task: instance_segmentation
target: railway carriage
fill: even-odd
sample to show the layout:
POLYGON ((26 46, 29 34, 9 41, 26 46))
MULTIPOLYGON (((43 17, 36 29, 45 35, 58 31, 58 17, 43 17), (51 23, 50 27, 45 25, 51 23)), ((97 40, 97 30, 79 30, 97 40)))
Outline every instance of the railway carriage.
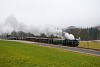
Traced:
POLYGON ((32 37, 27 37, 26 40, 31 41, 44 43, 54 44, 59 45, 70 46, 75 47, 79 45, 79 41, 75 39, 74 40, 64 39, 52 38, 44 38, 32 37))

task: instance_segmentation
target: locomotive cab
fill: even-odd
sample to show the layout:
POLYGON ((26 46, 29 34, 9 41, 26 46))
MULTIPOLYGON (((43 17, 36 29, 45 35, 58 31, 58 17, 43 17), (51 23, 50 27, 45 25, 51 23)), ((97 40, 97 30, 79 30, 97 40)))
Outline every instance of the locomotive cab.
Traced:
POLYGON ((65 39, 63 43, 63 45, 68 46, 70 46, 75 47, 79 45, 79 44, 78 40, 74 39, 74 40, 65 39))

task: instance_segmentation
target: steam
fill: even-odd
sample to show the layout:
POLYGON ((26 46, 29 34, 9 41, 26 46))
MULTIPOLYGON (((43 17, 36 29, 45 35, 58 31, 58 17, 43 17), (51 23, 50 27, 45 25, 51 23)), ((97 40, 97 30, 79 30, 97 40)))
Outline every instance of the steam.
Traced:
POLYGON ((47 25, 41 25, 37 26, 33 25, 30 25, 29 29, 29 33, 30 32, 36 35, 40 35, 42 33, 46 34, 46 36, 50 36, 52 34, 55 36, 61 37, 62 35, 62 30, 59 28, 51 25, 45 24, 47 25))
POLYGON ((4 21, 6 22, 1 22, 0 25, 0 34, 7 33, 9 34, 13 31, 17 31, 15 32, 22 31, 28 33, 29 32, 33 34, 38 36, 39 35, 43 33, 47 36, 49 36, 53 34, 55 36, 62 37, 63 39, 63 37, 67 39, 74 40, 74 38, 75 40, 74 35, 64 32, 62 36, 62 29, 58 27, 51 25, 45 24, 47 25, 38 25, 36 26, 28 23, 28 24, 23 22, 19 22, 14 15, 10 15, 12 16, 8 16, 6 20, 4 21))
POLYGON ((59 28, 52 25, 47 25, 49 24, 43 25, 37 25, 37 26, 27 23, 23 22, 19 22, 14 15, 10 15, 12 16, 8 16, 4 22, 0 22, 0 34, 7 33, 9 34, 13 31, 17 31, 15 32, 22 31, 23 31, 27 33, 29 32, 35 35, 40 35, 42 33, 46 34, 46 36, 50 36, 52 34, 56 36, 57 36, 61 37, 62 35, 62 29, 59 28))
POLYGON ((73 34, 65 33, 64 31, 64 37, 67 39, 74 40, 75 39, 73 34))

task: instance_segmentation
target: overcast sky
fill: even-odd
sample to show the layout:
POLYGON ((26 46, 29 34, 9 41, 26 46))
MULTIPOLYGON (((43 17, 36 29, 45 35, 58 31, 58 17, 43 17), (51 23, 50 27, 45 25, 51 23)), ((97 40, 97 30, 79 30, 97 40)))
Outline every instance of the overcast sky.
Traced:
POLYGON ((0 0, 0 23, 4 22, 7 17, 11 15, 14 15, 17 19, 19 21, 26 24, 41 25, 49 24, 50 25, 65 27, 66 26, 73 26, 86 27, 90 26, 89 27, 93 26, 98 25, 100 24, 100 0, 0 0))

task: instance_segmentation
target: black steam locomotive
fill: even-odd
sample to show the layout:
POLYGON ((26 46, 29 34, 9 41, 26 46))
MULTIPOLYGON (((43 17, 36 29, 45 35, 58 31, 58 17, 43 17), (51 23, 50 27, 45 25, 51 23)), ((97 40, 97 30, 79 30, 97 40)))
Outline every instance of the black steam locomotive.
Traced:
POLYGON ((75 39, 74 40, 64 39, 52 38, 42 38, 32 37, 28 37, 24 39, 28 41, 38 42, 51 44, 61 44, 65 46, 69 46, 76 47, 79 45, 79 41, 75 39))

